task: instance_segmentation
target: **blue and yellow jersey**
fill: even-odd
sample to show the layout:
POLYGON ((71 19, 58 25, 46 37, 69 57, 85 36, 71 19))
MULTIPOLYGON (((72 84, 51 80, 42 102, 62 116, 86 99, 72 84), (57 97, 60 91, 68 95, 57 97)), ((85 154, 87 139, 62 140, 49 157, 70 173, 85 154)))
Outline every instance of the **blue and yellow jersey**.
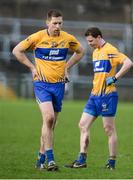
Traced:
MULTIPOLYGON (((49 36, 47 32, 47 29, 44 30, 38 31, 38 32, 31 35, 20 43, 21 45, 25 50, 28 49, 28 48, 33 50, 34 52, 35 63, 39 76, 40 79, 39 80, 52 83, 61 82, 65 81, 64 80, 64 75, 66 60, 68 52, 68 49, 75 51, 79 48, 80 44, 79 42, 74 36, 67 33, 61 30, 59 36, 53 37, 49 36)), ((38 79, 33 79, 36 80, 38 79)))
POLYGON ((105 82, 106 78, 114 76, 116 72, 116 68, 118 64, 122 64, 125 58, 127 58, 127 56, 119 52, 117 48, 116 48, 110 44, 109 43, 105 43, 103 47, 95 49, 93 53, 93 62, 94 76, 93 85, 92 94, 96 95, 100 95, 104 93, 107 94, 117 90, 114 84, 110 85, 111 86, 106 86, 105 82))

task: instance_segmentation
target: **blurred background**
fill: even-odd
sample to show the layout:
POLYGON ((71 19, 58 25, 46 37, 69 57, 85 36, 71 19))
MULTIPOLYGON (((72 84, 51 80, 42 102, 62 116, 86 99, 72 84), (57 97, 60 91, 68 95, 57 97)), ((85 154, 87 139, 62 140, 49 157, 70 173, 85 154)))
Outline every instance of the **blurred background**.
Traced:
MULTIPOLYGON (((34 98, 32 83, 31 73, 26 67, 19 63, 11 53, 14 46, 20 41, 25 38, 29 35, 41 29, 45 28, 45 20, 46 14, 49 9, 58 9, 62 11, 64 16, 64 26, 63 30, 75 35, 85 48, 87 53, 79 64, 72 68, 70 76, 71 82, 66 86, 66 90, 65 99, 86 99, 92 87, 92 81, 93 73, 91 57, 92 52, 87 45, 85 40, 84 33, 88 27, 95 26, 99 27, 102 31, 105 39, 109 42, 118 47, 120 51, 126 54, 129 58, 133 59, 133 0, 103 0, 101 1, 95 0, 29 0, 0 0, 0 8, 1 6, 0 15, 0 99, 11 98, 9 99, 26 98, 34 98)), ((117 84, 119 95, 121 101, 133 101, 133 70, 130 70, 123 78, 119 80, 117 84)), ((33 60, 32 52, 26 53, 30 59, 33 60)))

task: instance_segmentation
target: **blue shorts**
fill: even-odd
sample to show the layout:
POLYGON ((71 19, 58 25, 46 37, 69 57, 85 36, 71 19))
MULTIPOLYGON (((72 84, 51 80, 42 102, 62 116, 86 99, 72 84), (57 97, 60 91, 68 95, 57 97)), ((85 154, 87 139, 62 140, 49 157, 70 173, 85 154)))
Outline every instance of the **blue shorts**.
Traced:
POLYGON ((60 112, 61 110, 63 97, 64 97, 65 84, 61 82, 57 83, 49 83, 41 81, 37 81, 33 82, 34 91, 36 99, 38 103, 42 103, 44 102, 51 101, 53 103, 54 111, 56 112, 60 112))
POLYGON ((114 117, 116 113, 117 106, 118 100, 118 96, 117 92, 112 92, 112 93, 100 96, 90 95, 90 96, 87 102, 83 111, 96 117, 100 115, 107 117, 114 117))

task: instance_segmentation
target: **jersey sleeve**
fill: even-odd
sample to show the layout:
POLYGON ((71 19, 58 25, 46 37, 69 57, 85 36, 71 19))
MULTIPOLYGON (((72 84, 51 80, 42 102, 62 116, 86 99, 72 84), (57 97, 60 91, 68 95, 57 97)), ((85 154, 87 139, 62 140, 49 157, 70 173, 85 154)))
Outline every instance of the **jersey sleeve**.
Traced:
POLYGON ((108 58, 111 59, 112 63, 116 65, 124 63, 122 62, 128 57, 126 55, 120 52, 119 52, 117 48, 111 48, 111 49, 108 53, 108 58))
POLYGON ((31 49, 32 51, 35 47, 39 38, 39 34, 37 33, 35 33, 29 36, 24 40, 20 42, 20 45, 26 50, 27 49, 31 49))
POLYGON ((72 51, 76 51, 79 47, 80 46, 80 42, 72 35, 70 35, 69 47, 72 51))

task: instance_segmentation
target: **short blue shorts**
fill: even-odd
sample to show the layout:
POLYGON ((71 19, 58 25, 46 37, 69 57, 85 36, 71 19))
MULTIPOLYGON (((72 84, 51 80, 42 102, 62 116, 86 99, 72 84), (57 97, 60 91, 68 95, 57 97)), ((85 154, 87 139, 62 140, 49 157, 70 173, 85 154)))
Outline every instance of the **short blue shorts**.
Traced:
POLYGON ((100 96, 96 96, 91 94, 87 102, 83 111, 96 117, 100 115, 107 117, 114 117, 116 113, 117 106, 118 100, 118 96, 117 92, 112 92, 112 93, 100 96))
POLYGON ((44 102, 51 101, 53 103, 54 111, 56 112, 60 112, 62 107, 62 101, 64 96, 65 84, 61 82, 57 83, 49 83, 41 81, 37 81, 33 82, 34 91, 36 99, 38 103, 42 103, 44 102))

